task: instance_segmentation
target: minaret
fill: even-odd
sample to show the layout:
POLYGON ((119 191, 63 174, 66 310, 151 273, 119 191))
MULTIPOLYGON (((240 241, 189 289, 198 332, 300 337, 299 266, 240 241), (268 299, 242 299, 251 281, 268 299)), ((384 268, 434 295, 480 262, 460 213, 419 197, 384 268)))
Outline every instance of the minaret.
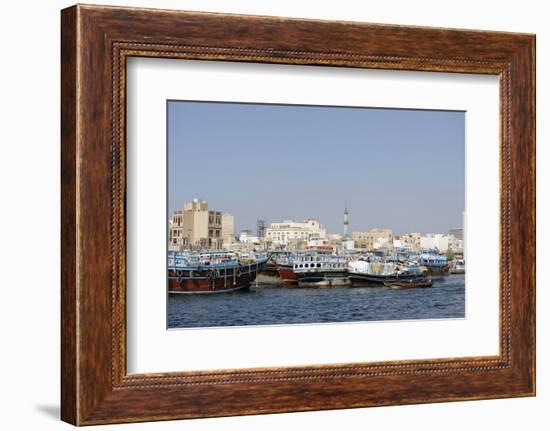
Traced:
POLYGON ((344 213, 344 233, 343 240, 348 240, 349 238, 348 232, 349 220, 349 213, 346 205, 344 213))

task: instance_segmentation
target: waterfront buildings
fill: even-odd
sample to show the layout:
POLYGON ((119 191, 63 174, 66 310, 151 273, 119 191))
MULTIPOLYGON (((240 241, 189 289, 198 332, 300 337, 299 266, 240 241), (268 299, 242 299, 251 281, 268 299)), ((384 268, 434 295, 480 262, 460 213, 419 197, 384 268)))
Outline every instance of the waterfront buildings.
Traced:
POLYGON ((437 250, 442 252, 446 252, 449 247, 449 239, 448 235, 429 233, 421 236, 420 245, 422 250, 437 250))
POLYGON ((265 240, 270 243, 276 246, 287 246, 312 239, 326 239, 327 235, 326 231, 318 220, 312 218, 302 221, 287 220, 282 222, 271 223, 269 228, 265 228, 265 240))
POLYGON ((260 244, 260 240, 258 236, 253 235, 251 230, 242 230, 239 236, 239 241, 240 243, 251 244, 260 244))
POLYGON ((421 249, 430 250, 437 250, 444 253, 450 250, 451 251, 457 253, 463 253, 463 240, 455 237, 454 235, 446 234, 432 234, 430 233, 425 235, 421 236, 421 249))
POLYGON ((399 236, 393 235, 392 229, 384 229, 376 228, 369 231, 357 231, 352 233, 355 249, 373 250, 397 248, 409 250, 413 252, 419 252, 422 250, 437 250, 444 253, 450 250, 456 253, 462 253, 463 249, 463 240, 449 234, 436 234, 430 233, 423 235, 417 232, 404 234, 399 236))
POLYGON ((386 247, 392 248, 393 244, 393 232, 391 229, 383 228, 374 228, 368 231, 356 231, 352 232, 352 237, 356 249, 360 249, 373 250, 386 247))
POLYGON ((450 250, 454 253, 462 254, 464 251, 464 240, 462 239, 457 238, 452 235, 449 235, 448 244, 449 250, 450 250))
POLYGON ((169 224, 169 250, 202 249, 219 249, 223 248, 224 244, 230 244, 234 235, 234 219, 232 215, 209 209, 207 201, 195 199, 193 201, 185 203, 182 209, 175 210, 172 218, 169 224))
POLYGON ((407 249, 411 251, 416 252, 420 251, 421 247, 421 234, 417 232, 412 233, 408 233, 400 236, 399 239, 400 243, 400 247, 407 249))
POLYGON ((367 231, 355 231, 349 234, 349 213, 346 206, 343 219, 343 234, 329 234, 319 221, 314 218, 301 221, 289 220, 271 223, 268 228, 263 218, 257 221, 257 231, 243 230, 237 238, 235 231, 235 219, 232 214, 210 209, 206 201, 195 199, 184 204, 182 209, 175 210, 169 224, 169 250, 173 251, 214 249, 241 250, 289 248, 293 250, 315 245, 330 245, 337 253, 347 250, 370 251, 395 249, 403 249, 417 253, 423 250, 436 250, 442 253, 452 252, 456 254, 463 254, 463 229, 451 229, 452 234, 430 233, 422 235, 416 232, 396 236, 390 228, 374 228, 367 231))
POLYGON ((342 235, 340 234, 332 234, 328 233, 327 235, 326 244, 332 246, 335 250, 339 250, 342 246, 343 241, 342 240, 342 235))

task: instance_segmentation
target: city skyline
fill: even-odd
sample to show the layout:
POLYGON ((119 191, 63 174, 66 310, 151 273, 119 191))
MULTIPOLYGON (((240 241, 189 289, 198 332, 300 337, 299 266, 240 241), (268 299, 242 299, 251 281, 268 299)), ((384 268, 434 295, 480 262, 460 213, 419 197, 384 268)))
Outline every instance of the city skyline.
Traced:
MULTIPOLYGON (((398 232, 390 226, 361 226, 350 230, 350 232, 363 232, 379 228, 392 230, 397 235, 403 235, 413 233, 419 233, 423 235, 432 234, 447 234, 450 230, 463 229, 462 222, 461 224, 453 227, 449 227, 446 231, 428 231, 424 232, 416 230, 405 232, 398 232)), ((263 220, 267 229, 272 223, 299 222, 310 220, 317 220, 324 228, 325 224, 317 217, 309 217, 304 219, 292 219, 286 218, 279 220, 256 219, 256 221, 263 220)), ((240 232, 249 232, 253 235, 256 235, 257 229, 257 222, 254 226, 246 227, 234 230, 237 237, 240 232)), ((210 203, 205 199, 198 197, 196 197, 188 201, 190 202, 194 200, 203 201, 207 202, 209 205, 209 209, 232 215, 232 213, 219 208, 214 207, 210 208, 210 203)), ((343 216, 344 212, 342 212, 342 226, 341 231, 337 231, 335 232, 328 230, 326 234, 338 234, 343 236, 344 227, 343 216)), ((180 208, 176 207, 175 210, 183 209, 183 203, 180 208)), ((169 219, 172 219, 172 215, 169 215, 169 219)), ((348 208, 349 215, 351 213, 348 208)))
POLYGON ((331 233, 343 234, 343 213, 346 205, 350 213, 349 231, 362 231, 377 227, 391 228, 398 235, 410 232, 441 233, 454 228, 461 228, 464 209, 464 112, 387 109, 169 101, 168 106, 168 195, 168 217, 186 202, 196 198, 207 200, 211 207, 234 215, 236 233, 246 229, 256 231, 256 219, 264 219, 267 223, 316 218, 331 233))

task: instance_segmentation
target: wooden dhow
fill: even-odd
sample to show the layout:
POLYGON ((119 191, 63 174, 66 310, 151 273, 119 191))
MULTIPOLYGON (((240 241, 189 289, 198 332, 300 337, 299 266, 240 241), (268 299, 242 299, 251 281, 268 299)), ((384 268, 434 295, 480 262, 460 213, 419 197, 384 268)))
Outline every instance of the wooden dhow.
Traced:
POLYGON ((349 284, 346 257, 334 255, 332 247, 311 247, 297 255, 288 257, 285 261, 278 262, 277 269, 283 283, 288 286, 311 287, 317 287, 340 286, 349 284))
POLYGON ((240 256, 233 252, 219 251, 197 253, 171 252, 168 256, 168 293, 173 294, 209 294, 235 291, 249 287, 251 283, 255 281, 258 273, 267 261, 267 256, 240 256))

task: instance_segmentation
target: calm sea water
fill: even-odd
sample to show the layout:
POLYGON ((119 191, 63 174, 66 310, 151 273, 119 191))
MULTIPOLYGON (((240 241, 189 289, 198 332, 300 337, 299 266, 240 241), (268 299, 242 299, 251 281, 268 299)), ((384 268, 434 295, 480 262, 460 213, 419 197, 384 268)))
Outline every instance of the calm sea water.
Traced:
POLYGON ((287 288, 279 287, 272 284, 253 286, 248 290, 208 295, 170 295, 168 302, 168 328, 181 328, 310 323, 375 321, 392 320, 462 318, 465 314, 465 275, 450 275, 439 279, 434 279, 433 287, 421 289, 398 289, 382 287, 287 288))

